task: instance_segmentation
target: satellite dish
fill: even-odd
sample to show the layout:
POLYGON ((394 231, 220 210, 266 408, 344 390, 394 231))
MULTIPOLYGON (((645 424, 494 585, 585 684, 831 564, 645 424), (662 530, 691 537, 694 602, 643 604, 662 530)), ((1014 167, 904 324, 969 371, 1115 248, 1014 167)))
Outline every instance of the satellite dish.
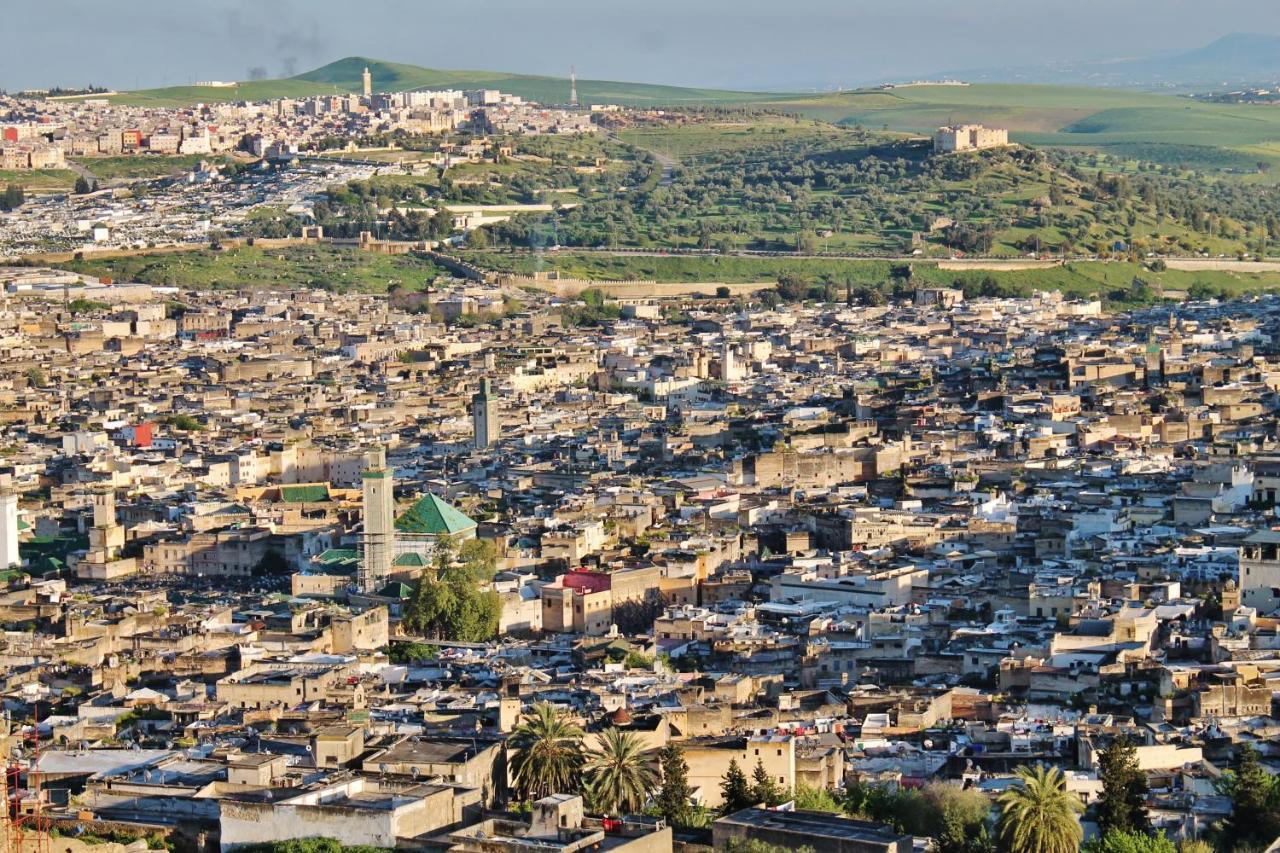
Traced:
POLYGON ((415 766, 410 769, 411 777, 415 780, 419 779, 420 772, 419 768, 415 766))

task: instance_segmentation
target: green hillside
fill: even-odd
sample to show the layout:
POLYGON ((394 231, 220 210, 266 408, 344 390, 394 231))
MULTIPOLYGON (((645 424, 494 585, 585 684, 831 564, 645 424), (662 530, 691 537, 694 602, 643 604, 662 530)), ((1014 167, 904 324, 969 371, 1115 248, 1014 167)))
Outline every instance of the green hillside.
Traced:
MULTIPOLYGON (((369 66, 375 91, 402 91, 416 89, 458 88, 462 89, 491 88, 543 103, 563 103, 569 99, 570 82, 567 76, 563 78, 484 71, 440 70, 361 57, 348 57, 289 79, 252 81, 228 88, 185 86, 124 93, 111 98, 117 103, 159 106, 175 106, 201 102, 297 97, 338 92, 348 93, 361 91, 363 69, 369 66)), ((577 84, 581 103, 618 103, 631 106, 721 104, 741 104, 780 96, 776 93, 755 93, 598 80, 580 79, 577 84)))
MULTIPOLYGON (((325 84, 356 92, 360 88, 363 69, 367 66, 370 70, 375 91, 399 91, 424 88, 494 88, 540 103, 563 103, 569 100, 570 83, 568 78, 515 74, 486 71, 458 71, 430 69, 408 64, 388 62, 361 57, 349 57, 298 76, 295 80, 325 84)), ((777 95, 611 81, 581 79, 576 82, 581 103, 621 103, 634 106, 727 103, 746 103, 777 95)))
POLYGON ((985 84, 968 86, 923 86, 770 100, 767 104, 842 125, 925 133, 949 123, 979 123, 1010 128, 1012 140, 1042 146, 1107 149, 1112 154, 1198 168, 1256 169, 1257 161, 1280 162, 1271 147, 1280 141, 1280 111, 1272 107, 1205 103, 1178 96, 1109 89, 1039 85, 985 84))

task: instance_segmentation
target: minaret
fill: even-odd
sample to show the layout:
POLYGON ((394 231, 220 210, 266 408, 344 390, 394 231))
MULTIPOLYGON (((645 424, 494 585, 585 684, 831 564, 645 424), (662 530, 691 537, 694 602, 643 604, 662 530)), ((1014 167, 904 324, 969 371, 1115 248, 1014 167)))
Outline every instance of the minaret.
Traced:
POLYGON ((366 66, 363 71, 362 77, 363 87, 363 96, 367 99, 371 97, 372 93, 372 82, 370 69, 366 66))
POLYGON ((480 450, 488 448, 498 440, 500 433, 500 425, 498 413, 498 399, 493 396, 490 379, 482 378, 480 384, 480 389, 472 398, 473 444, 475 449, 480 450))
POLYGON ((722 343, 721 358, 721 379, 725 382, 732 382, 738 379, 734 350, 732 345, 727 339, 722 343))
POLYGON ((571 78, 570 100, 569 102, 570 106, 577 107, 579 103, 578 95, 576 85, 576 68, 571 66, 571 78))
POLYGON ((375 594, 385 582, 395 558, 394 495, 394 480, 392 468, 387 467, 384 448, 376 447, 366 454, 365 469, 362 473, 364 530, 362 540, 363 558, 360 564, 359 586, 362 593, 375 594))
POLYGON ((0 492, 0 571, 20 564, 18 537, 18 497, 16 493, 4 487, 0 492))
POLYGON ((93 526, 89 532, 89 562, 108 562, 117 559, 125 543, 124 529, 117 522, 114 490, 108 484, 95 489, 92 497, 93 511, 93 526))

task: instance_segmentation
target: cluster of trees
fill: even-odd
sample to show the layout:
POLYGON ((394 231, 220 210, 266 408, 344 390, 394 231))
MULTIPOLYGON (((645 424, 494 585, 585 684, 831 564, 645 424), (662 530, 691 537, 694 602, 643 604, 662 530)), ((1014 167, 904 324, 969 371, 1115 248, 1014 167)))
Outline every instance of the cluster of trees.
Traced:
MULTIPOLYGON (((424 186, 415 184, 379 184, 372 181, 353 181, 343 186, 328 188, 325 199, 314 204, 315 221, 331 236, 352 238, 365 230, 381 238, 404 240, 438 240, 453 233, 453 217, 447 210, 439 209, 434 214, 426 210, 407 209, 402 211, 397 208, 430 201, 431 195, 424 186)), ((257 236, 276 236, 263 233, 257 236)))
POLYGON ((598 288, 589 288, 582 291, 578 298, 582 305, 572 304, 564 307, 561 311, 562 322, 567 326, 586 327, 598 327, 621 317, 621 310, 617 304, 606 303, 604 292, 598 288))
POLYGON ((435 545, 433 565, 426 570, 413 598, 408 603, 403 621, 406 629, 430 639, 446 639, 464 642, 485 642, 497 636, 502 607, 498 594, 489 586, 496 569, 496 551, 492 543, 478 539, 467 540, 459 547, 448 537, 442 537, 435 545))
POLYGON ((512 779, 519 795, 530 800, 556 793, 582 793, 592 811, 613 815, 636 813, 645 808, 677 827, 696 826, 703 818, 692 802, 692 793, 688 780, 688 767, 681 748, 673 743, 657 751, 646 749, 638 734, 613 727, 601 732, 596 746, 587 750, 583 745, 584 733, 567 714, 548 703, 538 703, 514 729, 508 744, 515 750, 511 760, 512 779))
POLYGON ((628 183, 633 189, 557 213, 518 217, 494 229, 498 245, 536 245, 537 235, 552 223, 562 245, 595 247, 676 245, 729 252, 742 248, 810 253, 824 247, 818 232, 877 234, 881 250, 903 250, 912 232, 927 233, 940 215, 955 223, 939 234, 944 245, 969 253, 988 254, 1005 238, 1024 251, 1114 254, 1116 250, 1194 251, 1206 248, 1210 239, 1234 240, 1240 250, 1261 254, 1280 237, 1280 188, 1205 178, 1203 174, 1144 164, 1132 175, 1108 169, 1109 162, 1094 155, 1019 149, 983 152, 979 157, 931 158, 922 147, 906 143, 875 145, 830 135, 816 135, 762 143, 751 147, 706 153, 683 163, 667 186, 653 179, 661 168, 639 156, 636 167, 650 168, 650 180, 628 183), (1173 242, 1149 234, 1168 222, 1192 231, 1173 242), (1018 194, 1029 186, 1048 186, 1042 201, 1031 204, 1018 194), (1002 238, 1014 225, 1038 230, 1027 237, 1002 238))
POLYGON ((176 413, 168 418, 166 422, 168 426, 180 431, 188 432, 195 431, 202 431, 205 425, 191 415, 184 413, 176 413))

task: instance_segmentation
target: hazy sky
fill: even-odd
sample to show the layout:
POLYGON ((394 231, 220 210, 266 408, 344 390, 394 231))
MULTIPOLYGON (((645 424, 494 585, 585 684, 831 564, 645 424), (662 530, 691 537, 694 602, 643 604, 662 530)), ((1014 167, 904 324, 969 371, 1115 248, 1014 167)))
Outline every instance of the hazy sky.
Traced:
POLYGON ((344 56, 361 55, 440 68, 465 68, 565 75, 573 63, 581 77, 737 88, 790 89, 857 84, 955 69, 1153 55, 1198 47, 1227 32, 1280 33, 1280 4, 1274 0, 778 0, 262 0, 47 0, 15 3, 4 14, 6 36, 0 58, 0 89, 94 83, 123 89, 184 83, 200 79, 247 79, 255 66, 274 77, 300 72, 344 56))

